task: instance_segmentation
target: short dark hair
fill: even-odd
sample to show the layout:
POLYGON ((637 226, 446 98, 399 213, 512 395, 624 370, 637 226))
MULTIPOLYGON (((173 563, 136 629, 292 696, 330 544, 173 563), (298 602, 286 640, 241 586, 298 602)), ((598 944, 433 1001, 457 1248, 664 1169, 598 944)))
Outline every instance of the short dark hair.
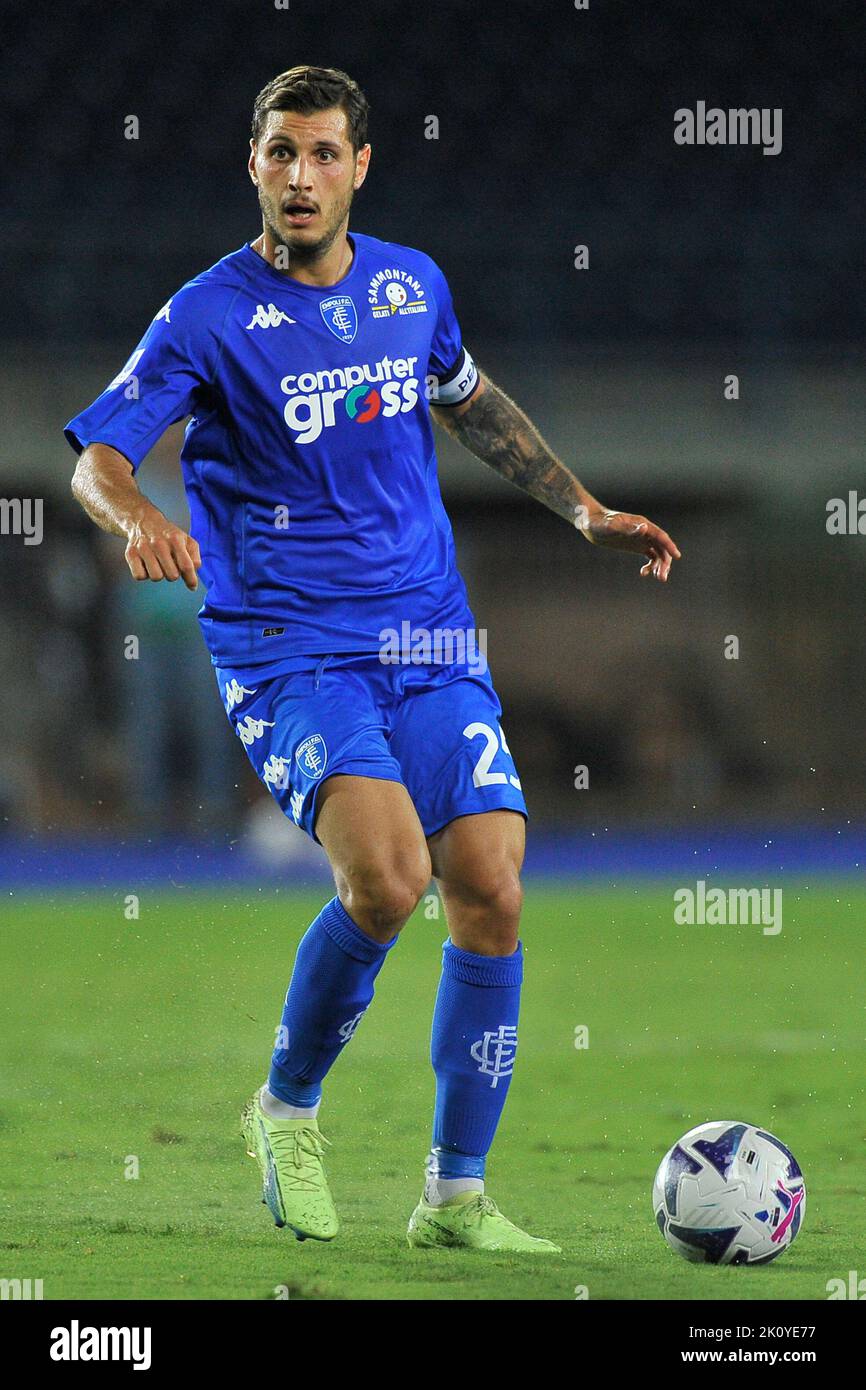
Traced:
POLYGON ((336 107, 341 108, 346 114, 351 142, 356 154, 367 141, 367 128, 369 105, 364 94, 352 78, 340 70, 307 65, 301 65, 285 71, 268 82, 255 99, 251 128, 253 141, 258 141, 266 122, 267 114, 272 111, 293 110, 305 115, 336 107))

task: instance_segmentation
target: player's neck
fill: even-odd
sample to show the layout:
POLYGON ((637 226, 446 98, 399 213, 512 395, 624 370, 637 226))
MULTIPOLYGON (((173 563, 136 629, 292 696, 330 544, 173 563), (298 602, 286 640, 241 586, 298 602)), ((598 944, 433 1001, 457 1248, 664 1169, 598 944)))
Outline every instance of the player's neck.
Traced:
POLYGON ((289 278, 311 286, 327 288, 343 280, 351 267, 355 253, 344 229, 342 237, 338 237, 321 258, 306 260, 296 252, 288 251, 289 267, 283 264, 288 248, 275 242, 266 230, 251 244, 252 248, 279 273, 289 278))

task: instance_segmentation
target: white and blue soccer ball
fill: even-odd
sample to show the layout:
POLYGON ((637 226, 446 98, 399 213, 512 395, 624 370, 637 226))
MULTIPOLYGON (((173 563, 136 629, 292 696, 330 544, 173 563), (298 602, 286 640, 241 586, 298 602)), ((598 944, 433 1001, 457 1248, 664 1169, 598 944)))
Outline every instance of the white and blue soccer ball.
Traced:
POLYGON ((703 1124, 689 1131, 666 1154, 657 1171, 653 1189, 653 1206, 658 1227, 670 1247, 689 1261, 736 1265, 753 1265, 771 1262, 790 1246, 802 1226, 807 1201, 802 1171, 790 1150, 769 1132, 749 1124, 722 1121, 703 1124))

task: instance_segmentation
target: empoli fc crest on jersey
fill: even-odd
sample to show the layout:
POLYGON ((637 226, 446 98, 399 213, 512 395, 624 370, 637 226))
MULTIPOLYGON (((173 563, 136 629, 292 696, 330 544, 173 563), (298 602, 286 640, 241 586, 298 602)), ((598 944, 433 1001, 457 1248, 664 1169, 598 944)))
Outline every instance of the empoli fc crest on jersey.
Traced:
POLYGON ((356 307, 351 297, 346 295, 330 297, 320 302, 320 311, 325 324, 336 337, 346 344, 351 343, 355 338, 358 324, 356 307))

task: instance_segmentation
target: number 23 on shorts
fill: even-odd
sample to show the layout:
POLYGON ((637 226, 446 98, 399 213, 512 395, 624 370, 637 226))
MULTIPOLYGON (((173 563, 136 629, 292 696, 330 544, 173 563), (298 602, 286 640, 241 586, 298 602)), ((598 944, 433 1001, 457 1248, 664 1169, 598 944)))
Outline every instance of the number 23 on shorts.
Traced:
POLYGON ((477 787, 509 783, 517 789, 521 789, 520 779, 514 774, 491 770, 494 760, 500 749, 505 753, 513 767, 513 761, 503 732, 501 727, 494 728, 484 722, 474 722, 467 725, 463 731, 464 737, 472 741, 483 737, 485 742, 473 770, 473 784, 477 787))

